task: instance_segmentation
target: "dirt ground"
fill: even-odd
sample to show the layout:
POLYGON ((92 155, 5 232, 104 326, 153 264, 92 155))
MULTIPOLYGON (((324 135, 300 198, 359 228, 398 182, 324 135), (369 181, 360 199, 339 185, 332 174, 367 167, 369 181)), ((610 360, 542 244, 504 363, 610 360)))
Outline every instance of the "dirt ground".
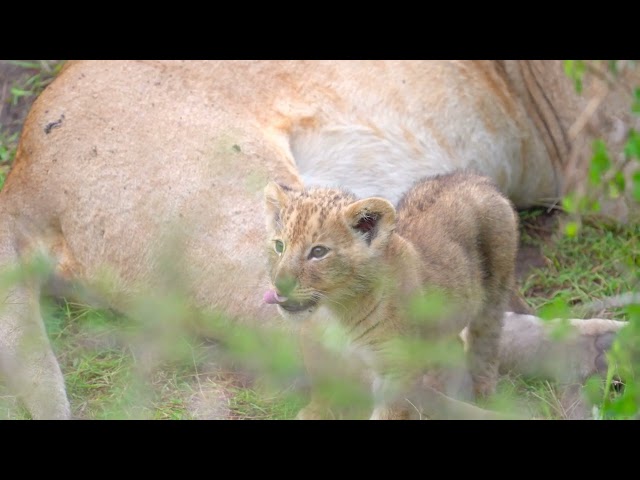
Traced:
POLYGON ((52 71, 60 61, 56 60, 47 61, 33 60, 26 60, 25 62, 41 65, 40 69, 25 68, 24 66, 18 65, 6 60, 0 60, 0 127, 8 137, 16 133, 21 131, 22 125, 31 106, 37 95, 26 95, 15 98, 12 94, 12 88, 17 88, 23 90, 26 82, 32 77, 42 72, 52 71))

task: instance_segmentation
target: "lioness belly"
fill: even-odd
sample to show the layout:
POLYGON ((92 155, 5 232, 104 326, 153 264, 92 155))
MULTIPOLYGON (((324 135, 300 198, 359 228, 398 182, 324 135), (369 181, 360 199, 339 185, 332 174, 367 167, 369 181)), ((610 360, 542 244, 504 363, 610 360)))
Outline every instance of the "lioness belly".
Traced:
POLYGON ((506 84, 496 85, 495 71, 478 72, 459 62, 426 62, 419 65, 425 80, 424 85, 402 84, 398 77, 410 71, 412 66, 406 62, 399 62, 392 65, 397 71, 383 86, 362 76, 362 88, 347 95, 342 84, 335 87, 342 101, 333 103, 328 98, 323 105, 311 105, 304 116, 291 115, 292 124, 288 130, 288 142, 297 167, 306 187, 319 186, 346 187, 359 197, 382 196, 394 203, 419 179, 462 169, 470 169, 488 176, 521 208, 558 198, 560 184, 543 143, 522 105, 511 93, 506 84), (395 96, 378 93, 392 87, 396 92, 395 96))

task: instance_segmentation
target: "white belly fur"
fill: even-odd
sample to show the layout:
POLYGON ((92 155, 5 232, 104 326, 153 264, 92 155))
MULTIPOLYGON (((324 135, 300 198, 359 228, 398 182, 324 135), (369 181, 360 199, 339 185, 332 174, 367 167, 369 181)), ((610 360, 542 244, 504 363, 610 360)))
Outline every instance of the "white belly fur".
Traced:
POLYGON ((491 177, 498 185, 518 206, 525 207, 551 197, 556 193, 547 186, 555 183, 550 177, 553 173, 545 158, 526 159, 532 164, 547 165, 547 168, 539 168, 535 175, 528 175, 523 171, 522 146, 522 134, 513 128, 509 135, 502 135, 498 132, 492 133, 482 128, 476 128, 477 122, 469 122, 469 130, 461 135, 460 128, 440 129, 439 136, 442 142, 442 133, 449 148, 444 148, 422 122, 410 120, 401 125, 379 123, 372 127, 369 121, 367 126, 357 122, 324 125, 317 129, 298 130, 292 134, 290 140, 291 150, 305 186, 345 187, 360 197, 381 196, 396 204, 407 190, 417 181, 425 177, 446 173, 456 169, 471 169, 491 177))

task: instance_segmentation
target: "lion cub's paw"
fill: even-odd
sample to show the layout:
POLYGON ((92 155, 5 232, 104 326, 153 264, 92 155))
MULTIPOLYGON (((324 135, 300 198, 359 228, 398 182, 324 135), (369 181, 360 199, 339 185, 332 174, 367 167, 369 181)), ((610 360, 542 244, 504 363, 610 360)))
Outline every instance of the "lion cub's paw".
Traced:
POLYGON ((312 402, 300 410, 296 416, 296 420, 317 420, 330 419, 333 417, 329 409, 323 405, 316 402, 312 402))
POLYGON ((414 419, 409 409, 404 408, 380 407, 376 407, 372 413, 370 420, 407 420, 414 419))

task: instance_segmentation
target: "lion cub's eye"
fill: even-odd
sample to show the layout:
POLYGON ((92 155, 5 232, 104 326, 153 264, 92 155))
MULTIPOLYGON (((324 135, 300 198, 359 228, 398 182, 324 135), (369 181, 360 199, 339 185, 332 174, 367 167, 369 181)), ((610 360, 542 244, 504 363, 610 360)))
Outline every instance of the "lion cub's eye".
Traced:
POLYGON ((323 246, 316 246, 311 249, 311 250, 309 254, 309 259, 313 258, 317 258, 318 259, 323 257, 328 253, 329 249, 323 246))
POLYGON ((275 250, 278 254, 282 254, 284 250, 284 244, 283 242, 279 240, 275 240, 275 247, 274 245, 275 250))

